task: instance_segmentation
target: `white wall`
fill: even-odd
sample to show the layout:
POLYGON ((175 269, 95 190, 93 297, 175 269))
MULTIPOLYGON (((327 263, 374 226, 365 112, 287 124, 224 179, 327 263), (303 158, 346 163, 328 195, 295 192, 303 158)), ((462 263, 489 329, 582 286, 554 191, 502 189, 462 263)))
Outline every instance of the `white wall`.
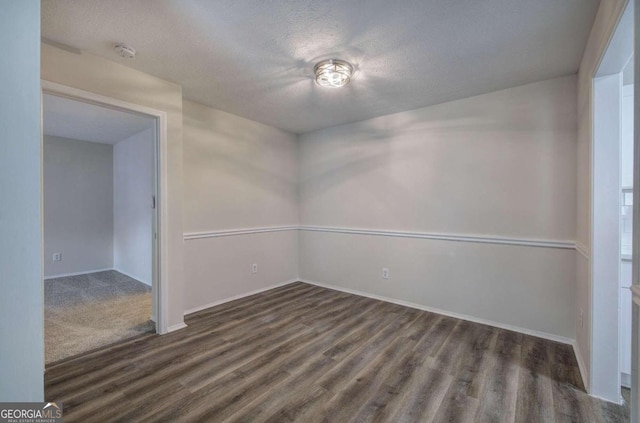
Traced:
POLYGON ((295 135, 240 117, 185 100, 183 104, 184 148, 184 208, 185 212, 184 227, 187 234, 204 233, 205 238, 185 240, 185 310, 190 311, 235 296, 297 279, 297 232, 293 230, 277 232, 235 234, 220 237, 219 232, 247 229, 251 232, 257 229, 297 225, 298 219, 296 181, 296 139, 295 135), (258 273, 251 274, 252 263, 258 264, 258 273))
POLYGON ((27 402, 43 400, 44 351, 43 326, 41 203, 40 75, 40 2, 36 0, 22 1, 0 0, 0 43, 12 46, 19 54, 1 56, 0 61, 0 132, 0 225, 0 281, 2 288, 0 301, 0 402, 27 402))
POLYGON ((75 54, 47 45, 42 45, 41 70, 43 79, 49 81, 162 111, 167 112, 167 194, 165 199, 167 204, 168 236, 163 241, 168 249, 164 275, 168 280, 168 291, 166 295, 168 306, 168 325, 170 329, 182 327, 184 320, 183 244, 183 219, 182 212, 183 196, 182 175, 183 171, 182 124, 182 91, 179 85, 163 80, 114 62, 88 54, 75 54))
POLYGON ((148 285, 152 285, 153 223, 152 199, 153 193, 153 152, 154 132, 153 128, 149 128, 115 144, 113 148, 113 184, 114 188, 113 205, 113 253, 115 269, 148 285))
POLYGON ((113 268, 113 145, 45 136, 43 145, 44 221, 44 273, 45 277, 109 269, 113 268), (62 253, 62 261, 54 262, 51 255, 56 252, 62 253))
MULTIPOLYGON (((576 76, 568 76, 430 107, 313 132, 300 137, 299 159, 301 224, 309 226, 370 229, 491 238, 517 238, 525 243, 532 240, 573 241, 575 232, 576 200, 576 76)), ((574 305, 575 263, 572 248, 551 248, 504 245, 303 231, 300 236, 300 278, 381 296, 570 339, 575 335, 574 305), (390 280, 381 280, 381 268, 390 268, 390 280)))

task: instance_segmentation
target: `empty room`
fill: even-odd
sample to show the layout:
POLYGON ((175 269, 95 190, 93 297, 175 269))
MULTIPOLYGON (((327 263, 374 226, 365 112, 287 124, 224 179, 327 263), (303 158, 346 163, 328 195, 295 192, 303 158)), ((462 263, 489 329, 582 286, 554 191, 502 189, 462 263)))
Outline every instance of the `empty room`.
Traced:
POLYGON ((638 255, 640 203, 639 109, 634 95, 640 34, 635 28, 635 2, 628 0, 347 1, 117 0, 0 0, 0 36, 5 50, 0 67, 0 193, 0 275, 4 293, 0 298, 0 421, 38 416, 73 422, 638 422, 640 263, 638 255))
POLYGON ((51 363, 146 332, 153 332, 155 319, 152 315, 153 205, 153 148, 154 120, 149 118, 45 93, 43 97, 43 177, 44 237, 45 363, 51 363))

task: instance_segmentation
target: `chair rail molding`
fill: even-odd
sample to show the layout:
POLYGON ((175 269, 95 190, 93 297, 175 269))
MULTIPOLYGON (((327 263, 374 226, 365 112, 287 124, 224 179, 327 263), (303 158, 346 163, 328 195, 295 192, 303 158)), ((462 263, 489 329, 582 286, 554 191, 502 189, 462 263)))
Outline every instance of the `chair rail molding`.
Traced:
POLYGON ((535 247, 576 250, 588 259, 588 253, 584 247, 572 240, 559 240, 528 238, 517 238, 497 236, 468 234, 453 234, 407 231, 380 230, 376 229, 353 228, 297 225, 290 225, 288 226, 276 226, 230 229, 184 233, 183 238, 187 240, 254 234, 262 233, 292 231, 301 231, 348 234, 375 236, 397 237, 462 242, 494 244, 535 247))
POLYGON ((291 231, 296 230, 300 227, 297 226, 275 226, 271 227, 259 227, 251 228, 229 229, 213 231, 197 232, 185 233, 183 236, 184 240, 190 240, 206 238, 210 238, 241 235, 275 232, 291 231))
POLYGON ((577 241, 575 243, 575 248, 577 252, 587 260, 590 260, 590 253, 588 248, 583 244, 577 241))

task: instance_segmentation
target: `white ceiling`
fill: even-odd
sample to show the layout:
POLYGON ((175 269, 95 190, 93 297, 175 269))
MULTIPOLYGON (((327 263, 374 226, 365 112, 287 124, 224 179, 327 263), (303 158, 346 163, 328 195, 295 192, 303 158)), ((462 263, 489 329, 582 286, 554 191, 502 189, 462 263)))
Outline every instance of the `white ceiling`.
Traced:
POLYGON ((358 0, 278 0, 42 0, 42 37, 113 60, 182 85, 184 97, 216 108, 297 133, 435 104, 576 72, 600 0, 358 0), (359 70, 352 83, 344 89, 324 89, 315 85, 311 78, 313 65, 323 58, 340 58, 351 62, 359 70), (135 60, 121 59, 112 49, 116 42, 129 43, 139 51, 135 60))
POLYGON ((45 94, 43 98, 43 134, 48 135, 86 141, 109 144, 115 144, 145 129, 151 128, 155 123, 154 118, 120 111, 61 97, 45 94))

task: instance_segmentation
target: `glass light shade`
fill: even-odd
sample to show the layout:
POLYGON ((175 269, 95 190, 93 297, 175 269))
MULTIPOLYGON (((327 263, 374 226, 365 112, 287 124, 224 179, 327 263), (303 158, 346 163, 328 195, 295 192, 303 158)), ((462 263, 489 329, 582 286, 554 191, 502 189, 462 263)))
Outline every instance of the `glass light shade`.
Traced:
POLYGON ((335 59, 330 59, 328 60, 322 61, 315 65, 314 70, 316 83, 321 86, 324 87, 336 88, 345 86, 349 83, 353 74, 353 67, 348 63, 344 61, 335 59))

